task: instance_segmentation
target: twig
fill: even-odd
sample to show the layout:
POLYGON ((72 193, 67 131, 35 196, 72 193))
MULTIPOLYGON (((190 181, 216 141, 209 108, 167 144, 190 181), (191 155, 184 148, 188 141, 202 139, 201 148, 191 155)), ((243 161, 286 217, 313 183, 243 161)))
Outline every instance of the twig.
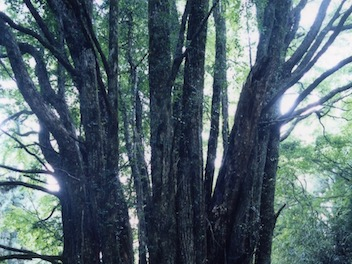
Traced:
POLYGON ((23 148, 25 151, 26 152, 30 155, 36 158, 36 160, 46 168, 46 165, 40 157, 28 149, 28 147, 21 142, 21 141, 4 130, 2 129, 0 129, 1 133, 2 132, 19 144, 21 148, 23 148))
POLYGON ((282 211, 286 206, 288 204, 284 203, 286 204, 283 204, 275 214, 275 223, 277 219, 282 211))

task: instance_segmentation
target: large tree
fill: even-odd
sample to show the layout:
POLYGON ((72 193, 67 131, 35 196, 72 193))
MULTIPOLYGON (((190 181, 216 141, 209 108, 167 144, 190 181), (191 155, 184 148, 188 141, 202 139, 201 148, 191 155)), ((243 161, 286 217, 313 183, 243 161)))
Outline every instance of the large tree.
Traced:
MULTIPOLYGON (((298 96, 290 111, 282 116, 280 109, 280 100, 287 90, 295 86, 313 67, 338 37, 350 33, 352 8, 351 1, 317 0, 318 11, 312 27, 301 30, 300 16, 308 1, 277 0, 265 1, 253 1, 259 35, 256 58, 242 87, 231 131, 227 136, 226 47, 226 1, 188 0, 184 6, 184 12, 179 15, 180 2, 173 0, 148 0, 148 8, 144 2, 109 0, 99 4, 91 0, 57 0, 37 1, 26 0, 22 1, 9 1, 10 10, 26 6, 24 17, 0 13, 0 43, 3 72, 14 77, 19 91, 40 125, 37 142, 34 146, 21 144, 23 149, 40 148, 40 153, 36 157, 40 165, 47 167, 49 163, 52 169, 24 170, 2 165, 17 172, 54 175, 61 188, 56 194, 40 185, 22 181, 2 182, 1 185, 19 185, 57 195, 61 206, 64 244, 62 256, 46 256, 23 250, 11 257, 28 258, 41 258, 54 263, 133 263, 134 259, 128 200, 121 181, 122 164, 127 156, 137 202, 135 207, 139 221, 139 263, 253 263, 270 263, 272 234, 278 214, 274 210, 274 195, 281 125, 288 123, 295 124, 313 112, 308 109, 339 101, 352 86, 347 81, 329 89, 322 89, 319 101, 307 104, 307 97, 336 72, 352 63, 352 56, 347 55, 337 64, 316 77, 314 81, 302 84, 297 92, 298 96), (206 55, 207 22, 213 12, 216 32, 216 51, 210 133, 207 164, 203 164, 204 83, 206 55), (219 132, 220 100, 222 108, 224 154, 222 164, 215 178, 213 166, 219 132), (150 167, 145 149, 151 147, 150 167), (150 123, 144 119, 145 110, 150 115, 150 123), (148 70, 145 76, 146 58, 148 70), (35 60, 35 72, 31 70, 35 60)), ((240 1, 232 1, 230 6, 240 12, 240 1)), ((11 138, 21 145, 19 133, 11 138)), ((27 110, 16 115, 28 114, 27 110)))

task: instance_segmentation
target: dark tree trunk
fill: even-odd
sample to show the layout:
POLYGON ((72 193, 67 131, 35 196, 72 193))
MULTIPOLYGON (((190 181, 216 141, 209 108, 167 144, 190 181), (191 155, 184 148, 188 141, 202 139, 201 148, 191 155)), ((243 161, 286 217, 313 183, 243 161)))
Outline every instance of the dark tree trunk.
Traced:
POLYGON ((223 122, 223 138, 224 142, 223 146, 227 148, 227 139, 228 135, 227 120, 227 93, 227 80, 226 76, 227 74, 226 59, 227 61, 226 52, 226 34, 225 7, 221 0, 213 11, 214 15, 216 35, 215 50, 216 49, 213 82, 213 90, 211 112, 211 117, 210 130, 208 142, 207 158, 206 162, 204 182, 205 202, 208 208, 205 209, 210 209, 210 204, 213 186, 213 182, 215 169, 215 161, 217 153, 218 138, 219 134, 220 112, 222 112, 223 122), (222 104, 222 111, 219 109, 222 104))
POLYGON ((168 82, 171 67, 170 16, 170 0, 152 0, 148 2, 149 32, 149 78, 150 100, 151 153, 151 174, 153 187, 151 204, 148 207, 148 211, 151 216, 149 223, 149 245, 150 263, 174 263, 176 256, 176 246, 174 238, 176 237, 175 202, 175 181, 171 172, 170 174, 171 164, 172 131, 171 86, 168 82))
POLYGON ((181 127, 179 153, 179 161, 177 169, 177 215, 179 246, 179 259, 178 263, 203 263, 206 255, 205 220, 205 211, 203 183, 202 131, 203 92, 204 86, 204 65, 205 57, 206 27, 202 28, 200 32, 197 32, 203 20, 206 16, 208 8, 208 0, 204 0, 191 1, 188 26, 187 39, 192 43, 186 56, 184 75, 184 83, 182 97, 182 106, 181 127))
POLYGON ((124 127, 124 135, 126 147, 136 194, 136 208, 138 220, 138 240, 139 244, 138 253, 139 257, 138 258, 139 264, 147 264, 147 255, 148 249, 146 212, 145 209, 150 202, 151 191, 150 187, 150 183, 147 166, 145 159, 143 128, 143 114, 142 103, 139 94, 138 65, 136 65, 133 55, 134 51, 133 46, 134 18, 132 12, 128 11, 127 33, 128 39, 126 58, 129 64, 129 92, 127 97, 132 99, 129 101, 121 96, 121 105, 124 127), (127 105, 132 106, 128 109, 127 105))
POLYGON ((265 162, 260 160, 262 149, 267 145, 262 143, 261 134, 260 124, 263 107, 268 91, 274 88, 280 78, 280 67, 282 67, 285 51, 283 45, 286 35, 286 29, 288 25, 288 18, 290 1, 271 1, 261 11, 265 13, 264 18, 275 16, 275 21, 265 20, 261 21, 263 29, 258 47, 257 60, 250 73, 242 90, 236 112, 234 125, 229 140, 229 144, 214 192, 212 203, 212 228, 210 232, 214 238, 210 243, 211 252, 208 260, 212 263, 226 263, 242 264, 251 262, 254 250, 258 239, 259 225, 259 207, 258 196, 261 192, 261 184, 265 162), (269 49, 272 45, 278 49, 269 49))
MULTIPOLYGON (((256 264, 271 264, 271 249, 274 229, 276 221, 276 216, 274 212, 274 203, 275 189, 276 177, 279 154, 280 130, 280 125, 276 124, 267 128, 268 132, 268 142, 266 148, 266 158, 263 178, 262 183, 262 187, 260 201, 260 228, 259 235, 258 244, 256 248, 255 261, 256 264)), ((278 116, 277 114, 278 110, 274 116, 278 116)))

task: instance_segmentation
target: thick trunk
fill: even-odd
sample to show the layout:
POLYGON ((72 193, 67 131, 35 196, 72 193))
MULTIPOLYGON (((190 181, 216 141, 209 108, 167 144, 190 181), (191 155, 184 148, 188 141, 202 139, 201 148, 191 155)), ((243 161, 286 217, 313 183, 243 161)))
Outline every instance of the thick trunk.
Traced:
POLYGON ((267 140, 263 134, 261 122, 265 116, 262 112, 264 103, 268 95, 268 91, 275 89, 281 74, 285 51, 284 42, 287 32, 289 6, 290 2, 273 1, 267 3, 265 7, 260 10, 267 17, 276 16, 275 21, 269 20, 261 20, 263 31, 260 37, 256 62, 251 71, 242 90, 236 112, 234 126, 231 132, 228 149, 220 170, 212 201, 212 211, 211 220, 213 229, 209 231, 215 239, 210 239, 210 252, 209 262, 214 263, 225 263, 244 264, 252 261, 254 251, 259 235, 259 215, 261 187, 264 170, 267 140), (273 46, 278 49, 269 49, 273 46))
POLYGON ((71 180, 66 183, 60 182, 62 190, 60 198, 62 209, 62 216, 64 236, 64 250, 63 255, 64 259, 64 263, 76 263, 93 264, 102 262, 105 263, 124 263, 133 264, 133 258, 131 234, 128 220, 127 207, 123 200, 121 200, 121 188, 111 183, 109 187, 105 186, 104 190, 100 190, 98 194, 105 193, 105 197, 101 197, 103 201, 93 198, 98 197, 96 187, 92 185, 92 181, 82 185, 82 181, 71 180))
POLYGON ((188 27, 187 39, 192 42, 186 57, 184 73, 184 83, 182 97, 182 109, 179 152, 179 161, 177 169, 177 182, 178 186, 177 201, 177 216, 179 244, 179 263, 203 263, 206 255, 205 222, 205 205, 204 200, 202 142, 202 124, 204 73, 205 47, 206 39, 206 26, 199 32, 198 30, 207 13, 208 7, 208 1, 201 0, 191 1, 191 6, 188 27))
MULTIPOLYGON (((236 248, 240 249, 246 246, 246 236, 240 228, 240 223, 248 221, 248 208, 252 194, 252 186, 255 174, 251 167, 253 161, 257 156, 255 149, 259 118, 261 109, 261 105, 266 89, 260 77, 262 69, 258 69, 258 72, 252 71, 251 75, 259 81, 254 84, 250 76, 242 92, 238 106, 235 119, 235 124, 230 136, 230 144, 224 160, 214 192, 213 199, 213 228, 215 235, 218 239, 211 242, 212 251, 210 255, 210 263, 225 263, 227 256, 232 255, 227 251, 234 247, 232 238, 236 236, 238 244, 236 248)), ((240 262, 247 253, 243 255, 235 255, 240 262)), ((230 263, 240 263, 230 259, 230 263)))
MULTIPOLYGON (((277 216, 274 211, 275 178, 277 169, 280 129, 277 99, 310 69, 334 40, 352 12, 352 8, 341 9, 329 20, 325 15, 331 0, 323 0, 316 20, 302 42, 290 58, 285 57, 299 27, 299 14, 308 1, 302 0, 292 9, 293 0, 255 1, 260 35, 256 59, 242 90, 236 112, 234 125, 229 136, 226 78, 226 26, 222 1, 214 0, 219 6, 213 10, 216 30, 216 51, 210 133, 206 168, 203 172, 202 133, 204 70, 208 0, 188 0, 182 18, 178 20, 178 2, 174 0, 148 0, 149 71, 150 107, 151 186, 144 154, 142 130, 142 105, 137 87, 137 66, 143 68, 143 59, 135 64, 131 54, 133 47, 138 53, 144 50, 143 40, 134 42, 133 32, 141 33, 132 27, 136 21, 143 23, 143 16, 133 22, 132 13, 127 14, 129 22, 126 57, 130 65, 131 111, 127 112, 127 105, 119 105, 118 72, 118 34, 118 24, 127 20, 119 18, 118 0, 107 1, 96 10, 93 0, 43 0, 37 12, 30 0, 25 3, 33 17, 33 30, 17 25, 4 15, 0 13, 0 45, 6 49, 3 59, 10 62, 19 90, 40 123, 39 146, 45 159, 53 169, 60 186, 59 198, 61 203, 64 239, 63 262, 78 264, 115 263, 132 264, 134 256, 128 210, 119 176, 119 149, 119 128, 118 107, 123 108, 125 141, 137 198, 136 209, 139 220, 139 264, 199 264, 203 263, 220 264, 269 264, 274 227, 277 216), (213 192, 214 166, 220 128, 221 104, 223 123, 222 129, 224 156, 215 188, 213 192), (24 53, 35 59, 35 77, 29 74, 28 62, 23 59, 24 53), (70 106, 79 107, 79 117, 73 118, 64 94, 69 94, 70 106), (108 37, 104 29, 96 35, 94 29, 106 24, 106 18, 109 24, 108 37), (52 66, 55 59, 59 63, 56 87, 52 66), (9 28, 16 29, 22 41, 28 39, 28 43, 19 43, 9 28), (92 18, 97 14, 103 14, 104 18, 92 18), (172 63, 171 50, 175 51, 172 63), (108 45, 102 41, 107 37, 108 45), (66 84, 71 86, 65 91, 66 84)), ((305 89, 296 101, 296 106, 312 92, 318 84, 338 68, 337 65, 305 89)), ((128 9, 139 11, 140 4, 124 2, 128 9)), ((351 62, 348 57, 340 66, 351 62)), ((120 82, 125 85, 123 73, 120 82)))
POLYGON ((148 234, 150 263, 174 263, 176 256, 176 248, 175 237, 176 231, 174 202, 175 204, 175 181, 171 172, 170 174, 171 164, 172 132, 171 87, 167 82, 171 67, 170 16, 170 0, 152 0, 148 2, 149 50, 149 78, 150 100, 151 153, 151 174, 153 189, 151 203, 147 206, 148 222, 148 234))

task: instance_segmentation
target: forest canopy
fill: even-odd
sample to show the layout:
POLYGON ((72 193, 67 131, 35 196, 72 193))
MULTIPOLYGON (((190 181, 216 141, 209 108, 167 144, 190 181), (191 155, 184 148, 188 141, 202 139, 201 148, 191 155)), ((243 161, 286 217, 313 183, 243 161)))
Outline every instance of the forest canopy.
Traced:
POLYGON ((55 263, 192 264, 351 263, 352 255, 351 123, 352 55, 348 45, 352 36, 352 0, 346 0, 109 0, 0 0, 0 260, 9 263, 55 263))

